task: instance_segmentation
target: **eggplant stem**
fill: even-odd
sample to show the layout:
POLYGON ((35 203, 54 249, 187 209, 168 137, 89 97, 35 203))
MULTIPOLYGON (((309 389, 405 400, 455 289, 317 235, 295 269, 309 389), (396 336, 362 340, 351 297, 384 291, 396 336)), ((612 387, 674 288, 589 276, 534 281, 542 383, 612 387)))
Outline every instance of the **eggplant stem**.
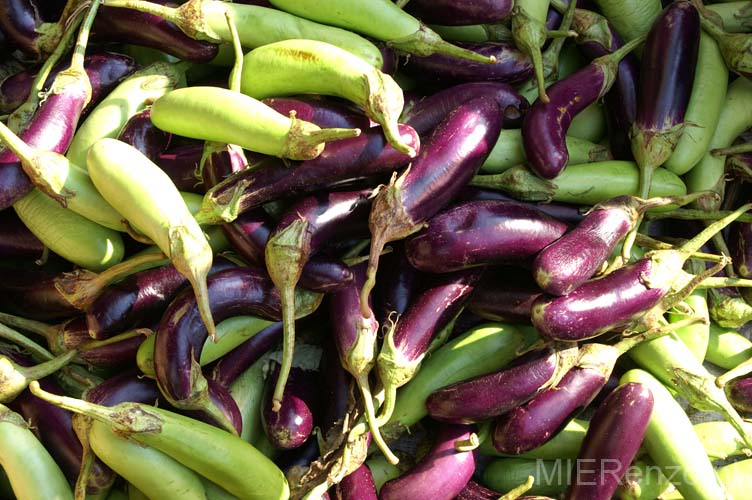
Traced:
POLYGON ((86 16, 81 24, 71 60, 70 69, 82 72, 85 74, 84 69, 84 56, 87 48, 91 29, 102 0, 91 0, 86 16))
MULTIPOLYGON (((668 218, 682 220, 717 220, 731 214, 733 212, 726 210, 721 210, 709 212, 708 211, 693 209, 678 209, 668 212, 647 213, 646 218, 650 220, 658 220, 668 218)), ((741 214, 736 220, 737 222, 748 223, 752 222, 752 214, 741 214)))
POLYGON ((734 368, 717 377, 716 380, 716 385, 721 388, 722 388, 730 381, 736 378, 752 373, 752 358, 751 358, 741 363, 734 368))
POLYGON ((139 328, 130 330, 103 340, 93 340, 83 343, 77 347, 78 351, 83 353, 120 342, 129 339, 143 336, 146 337, 153 335, 154 333, 151 329, 145 328, 139 328))
POLYGON ((74 500, 85 500, 86 496, 87 485, 91 474, 92 467, 96 458, 90 447, 88 436, 88 430, 90 427, 90 419, 82 415, 74 415, 72 427, 82 446, 81 464, 74 488, 74 500))
POLYGON ((752 204, 745 204, 726 216, 716 221, 709 225, 694 237, 686 242, 678 249, 688 257, 691 254, 696 252, 716 234, 718 233, 728 225, 736 220, 742 214, 752 209, 752 204))
POLYGON ((279 413, 284 395, 284 391, 290 372, 292 364, 295 344, 295 301, 294 286, 285 286, 281 291, 281 297, 283 316, 283 349, 279 375, 274 390, 272 402, 272 410, 279 413))
POLYGON ((721 156, 725 156, 739 154, 748 153, 752 152, 752 142, 748 142, 725 148, 719 148, 711 150, 711 154, 716 157, 721 156))
POLYGON ((561 38, 578 37, 578 33, 575 31, 566 29, 568 30, 547 30, 547 38, 561 38))
POLYGON ((661 337, 671 333, 678 329, 691 325, 700 323, 707 324, 707 320, 699 316, 687 318, 672 323, 655 326, 647 330, 637 334, 628 336, 618 342, 613 346, 618 350, 619 355, 623 354, 640 343, 650 341, 661 337))
POLYGON ((231 70, 229 78, 229 89, 236 92, 240 92, 243 62, 243 51, 234 17, 231 11, 229 9, 225 11, 225 15, 229 30, 231 34, 233 48, 235 56, 235 61, 231 70))
POLYGON ((389 463, 394 465, 399 463, 399 459, 391 450, 381 434, 377 424, 374 406, 367 375, 362 373, 356 380, 364 400, 366 415, 372 437, 377 446, 385 456, 389 463))
POLYGON ((67 410, 90 417, 98 421, 111 425, 112 423, 112 416, 114 412, 112 408, 90 403, 86 401, 78 399, 47 392, 41 388, 38 381, 34 380, 29 383, 29 391, 35 396, 49 403, 67 410))
POLYGON ((662 207, 669 205, 683 206, 702 198, 711 198, 717 201, 721 201, 719 195, 714 191, 703 191, 680 196, 672 196, 656 197, 645 199, 637 199, 638 209, 639 212, 644 212, 653 208, 662 207))
POLYGON ((382 407, 380 408, 380 412, 374 424, 380 427, 386 424, 391 417, 395 408, 397 387, 391 383, 383 387, 385 396, 382 407))
POLYGON ((533 487, 535 479, 534 476, 528 476, 527 480, 523 483, 506 493, 497 500, 516 500, 527 492, 533 487))
POLYGON ((712 276, 704 279, 701 282, 698 286, 698 288, 714 288, 737 287, 752 287, 752 279, 748 279, 731 277, 718 277, 712 276))
POLYGON ((31 353, 31 355, 44 360, 50 360, 55 357, 47 350, 24 335, 1 323, 0 324, 0 337, 13 343, 23 348, 31 353))
POLYGON ((37 380, 50 375, 69 363, 78 355, 78 351, 74 350, 71 350, 54 358, 30 367, 23 367, 19 369, 19 372, 24 374, 27 379, 37 380))
POLYGON ((480 442, 479 438, 477 434, 473 432, 467 439, 457 440, 454 443, 454 449, 459 452, 470 452, 476 449, 480 446, 480 442))
POLYGON ((49 325, 45 323, 1 312, 0 313, 0 324, 24 330, 44 337, 48 344, 51 344, 59 334, 59 328, 49 325))
POLYGON ((170 7, 147 1, 139 0, 101 0, 102 5, 109 7, 124 8, 131 9, 154 15, 166 20, 174 23, 176 8, 170 7))

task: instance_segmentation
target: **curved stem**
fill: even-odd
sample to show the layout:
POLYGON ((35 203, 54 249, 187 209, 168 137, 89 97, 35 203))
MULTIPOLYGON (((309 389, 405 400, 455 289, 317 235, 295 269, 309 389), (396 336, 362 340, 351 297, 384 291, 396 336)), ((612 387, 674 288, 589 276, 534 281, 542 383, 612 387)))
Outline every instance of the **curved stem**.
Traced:
POLYGON ((394 411, 396 402, 396 395, 397 387, 392 384, 387 384, 383 389, 384 395, 384 399, 379 415, 376 419, 375 424, 380 427, 388 423, 394 411))
POLYGON ((279 375, 274 390, 272 402, 272 411, 277 412, 280 410, 285 388, 290 372, 293 360, 295 341, 295 291, 294 286, 285 286, 281 291, 282 306, 283 312, 283 347, 281 363, 279 375))
POLYGON ((81 25, 71 61, 70 69, 84 71, 84 56, 88 43, 90 31, 102 0, 92 0, 87 12, 87 14, 81 25))
POLYGON ((374 406, 367 375, 362 375, 356 378, 356 381, 363 397, 366 413, 366 418, 369 424, 372 437, 377 446, 391 464, 395 464, 399 463, 398 457, 391 451, 380 432, 376 419, 374 406))
POLYGON ((27 331, 44 337, 46 341, 50 344, 55 340, 59 333, 59 328, 37 321, 1 312, 0 313, 0 323, 9 326, 27 331))
POLYGON ((29 367, 25 367, 19 368, 19 372, 23 374, 27 379, 36 380, 43 378, 54 373, 64 366, 68 364, 78 355, 78 351, 72 350, 54 358, 39 364, 29 367))
POLYGON ((528 476, 526 482, 521 484, 499 498, 499 500, 515 500, 526 493, 533 487, 535 479, 533 476, 528 476))
POLYGON ((0 324, 0 337, 13 343, 21 347, 30 352, 32 356, 45 360, 50 360, 55 357, 50 352, 20 333, 12 329, 1 323, 0 324))
POLYGON ((470 452, 476 449, 480 446, 480 441, 478 435, 475 433, 471 433, 467 439, 462 440, 458 440, 454 442, 454 449, 459 452, 470 452))
POLYGON ((229 82, 229 89, 236 92, 240 92, 243 61, 243 51, 236 25, 232 12, 229 9, 225 11, 225 15, 232 39, 232 44, 235 56, 235 61, 230 73, 229 82))

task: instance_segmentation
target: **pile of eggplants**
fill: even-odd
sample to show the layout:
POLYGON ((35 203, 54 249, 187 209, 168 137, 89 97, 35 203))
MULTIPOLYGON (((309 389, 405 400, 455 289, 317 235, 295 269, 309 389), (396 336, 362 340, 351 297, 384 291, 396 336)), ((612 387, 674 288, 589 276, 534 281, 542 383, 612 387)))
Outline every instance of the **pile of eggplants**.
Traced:
POLYGON ((685 0, 441 0, 286 0, 252 1, 194 0, 0 0, 0 499, 194 499, 486 500, 495 499, 739 500, 745 491, 752 437, 752 343, 747 325, 752 319, 752 5, 748 2, 685 0))

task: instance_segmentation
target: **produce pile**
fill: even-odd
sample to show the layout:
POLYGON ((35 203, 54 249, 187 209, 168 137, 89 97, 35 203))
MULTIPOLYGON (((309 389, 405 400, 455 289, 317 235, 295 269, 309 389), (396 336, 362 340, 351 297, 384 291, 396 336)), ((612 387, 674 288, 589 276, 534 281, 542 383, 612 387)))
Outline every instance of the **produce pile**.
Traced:
POLYGON ((219 0, 0 0, 0 499, 339 499, 343 500, 634 499, 742 500, 752 487, 752 343, 743 332, 752 319, 752 34, 752 1, 628 0, 265 0, 231 2, 219 0))

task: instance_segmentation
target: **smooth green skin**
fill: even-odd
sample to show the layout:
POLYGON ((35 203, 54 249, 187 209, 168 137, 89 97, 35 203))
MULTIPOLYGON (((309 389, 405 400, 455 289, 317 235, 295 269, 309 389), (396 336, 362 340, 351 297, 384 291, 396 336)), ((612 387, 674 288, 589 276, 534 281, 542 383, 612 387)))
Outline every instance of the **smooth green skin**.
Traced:
MULTIPOLYGON (((589 426, 589 422, 584 420, 576 419, 571 419, 563 429, 556 434, 548 441, 540 447, 516 456, 518 458, 538 459, 545 460, 568 459, 574 459, 578 457, 581 447, 589 426)), ((491 439, 486 439, 481 444, 479 449, 482 454, 490 456, 503 457, 510 456, 499 453, 494 447, 491 439)))
POLYGON ((705 360, 727 370, 733 369, 739 364, 752 358, 752 342, 745 337, 734 330, 723 328, 711 322, 709 330, 709 341, 707 350, 705 360))
POLYGON ((367 459, 365 463, 371 472, 377 492, 379 492, 385 483, 402 475, 403 473, 399 465, 391 464, 382 454, 376 454, 367 459))
POLYGON ((0 405, 0 465, 7 476, 17 500, 73 500, 73 494, 71 488, 64 475, 49 453, 31 431, 21 416, 11 411, 5 405, 0 405))
POLYGON ((201 481, 204 487, 205 492, 207 500, 238 500, 237 497, 231 494, 225 490, 214 483, 210 481, 205 478, 201 477, 201 481))
POLYGON ((425 402, 431 393, 450 384, 498 370, 516 358, 518 352, 534 341, 512 326, 499 323, 489 323, 472 329, 449 342, 437 350, 422 362, 420 369, 411 381, 398 390, 394 410, 390 419, 382 428, 382 433, 386 436, 401 434, 405 427, 410 427, 427 415, 425 402))
POLYGON ((747 459, 723 466, 718 471, 718 475, 733 499, 741 499, 748 498, 752 489, 752 459, 747 459))
MULTIPOLYGON (((676 335, 682 340, 692 352, 698 362, 702 362, 705 358, 708 347, 710 324, 707 299, 707 290, 703 289, 695 289, 684 301, 692 308, 693 316, 703 318, 707 322, 694 324, 679 328, 675 330, 676 335)), ((672 323, 686 318, 686 315, 682 315, 674 313, 668 313, 668 320, 672 323)))
POLYGON ((485 42, 510 41, 512 37, 510 29, 503 24, 493 25, 474 25, 454 26, 432 25, 428 26, 445 40, 456 42, 476 42, 481 43, 485 42))
POLYGON ((545 25, 546 20, 549 8, 550 0, 516 0, 515 7, 518 7, 526 12, 529 16, 545 25))
POLYGON ((147 495, 142 492, 135 486, 131 484, 128 484, 128 500, 152 500, 147 495))
POLYGON ((410 36, 420 29, 419 21, 399 8, 396 4, 389 0, 271 0, 270 3, 275 7, 307 19, 361 33, 382 41, 395 41, 410 36))
POLYGON ((624 477, 622 482, 615 493, 615 498, 622 500, 654 500, 657 498, 664 498, 661 495, 673 486, 661 471, 660 468, 653 463, 641 459, 632 463, 628 469, 624 477), (628 488, 625 484, 629 484, 628 488))
MULTIPOLYGON (((738 432, 727 421, 709 421, 695 424, 694 429, 697 435, 711 460, 719 459, 723 460, 729 457, 745 455, 744 451, 746 446, 741 439, 738 432)), ((752 433, 752 423, 745 421, 744 426, 752 433)))
POLYGON ((134 115, 142 111, 157 98, 169 91, 181 85, 184 79, 183 73, 174 65, 168 63, 158 62, 132 74, 107 95, 91 112, 75 133, 66 155, 72 163, 83 168, 87 167, 87 153, 91 146, 104 137, 115 138, 128 120, 134 115))
POLYGON ((16 202, 13 207, 19 217, 27 227, 47 248, 71 262, 83 268, 93 271, 102 271, 121 261, 124 255, 124 244, 120 233, 102 226, 74 212, 63 207, 37 189, 35 189, 16 202))
POLYGON ((749 0, 739 1, 729 1, 729 2, 706 5, 707 9, 721 16, 724 30, 729 33, 743 33, 749 31, 752 12, 749 11, 749 0))
MULTIPOLYGON (((491 174, 502 172, 514 166, 525 162, 525 158, 520 129, 507 129, 502 131, 493 149, 481 168, 481 172, 491 174)), ((569 164, 576 164, 587 163, 598 160, 603 160, 609 149, 598 144, 571 136, 567 136, 566 141, 569 157, 569 164)))
POLYGON ((625 41, 630 41, 648 33, 653 23, 663 9, 660 0, 593 0, 599 10, 610 22, 625 41))
POLYGON ((160 451, 117 436, 103 422, 93 421, 89 433, 89 439, 92 450, 100 460, 150 498, 178 498, 186 500, 206 500, 203 485, 197 473, 160 451))
POLYGON ((534 476, 534 482, 532 487, 525 495, 536 495, 557 497, 563 493, 568 487, 575 463, 575 459, 549 460, 536 460, 517 458, 502 458, 489 463, 482 475, 482 481, 485 486, 499 492, 507 492, 527 481, 528 476, 534 476))
POLYGON ((107 500, 128 500, 128 494, 125 492, 119 489, 112 489, 110 492, 109 497, 108 495, 107 500))
POLYGON ((261 420, 261 413, 263 405, 263 396, 265 388, 265 377, 268 358, 264 356, 255 362, 234 381, 229 388, 229 392, 239 408, 242 418, 242 431, 240 437, 251 444, 257 443, 264 432, 261 420))
POLYGON ((684 120, 686 125, 675 149, 663 166, 678 175, 682 175, 692 169, 703 157, 707 151, 719 121, 728 85, 729 72, 716 42, 705 32, 701 31, 697 62, 697 68, 703 69, 696 72, 691 94, 684 120))
POLYGON ((713 149, 729 147, 741 133, 752 125, 752 82, 745 78, 738 78, 729 85, 718 123, 707 151, 700 160, 685 176, 686 183, 690 192, 697 192, 711 190, 718 192, 722 197, 724 190, 725 156, 713 156, 709 151, 713 149))
POLYGON ((620 380, 620 384, 631 382, 641 383, 651 390, 654 400, 654 407, 647 428, 643 444, 653 461, 663 470, 665 475, 676 487, 686 500, 722 500, 727 497, 723 486, 719 480, 702 444, 695 434, 692 424, 682 408, 660 381, 645 371, 638 369, 633 369, 624 374, 620 380))
POLYGON ((604 136, 607 129, 605 114, 603 104, 597 101, 587 107, 574 118, 567 132, 569 136, 583 140, 593 142, 599 142, 604 136))

